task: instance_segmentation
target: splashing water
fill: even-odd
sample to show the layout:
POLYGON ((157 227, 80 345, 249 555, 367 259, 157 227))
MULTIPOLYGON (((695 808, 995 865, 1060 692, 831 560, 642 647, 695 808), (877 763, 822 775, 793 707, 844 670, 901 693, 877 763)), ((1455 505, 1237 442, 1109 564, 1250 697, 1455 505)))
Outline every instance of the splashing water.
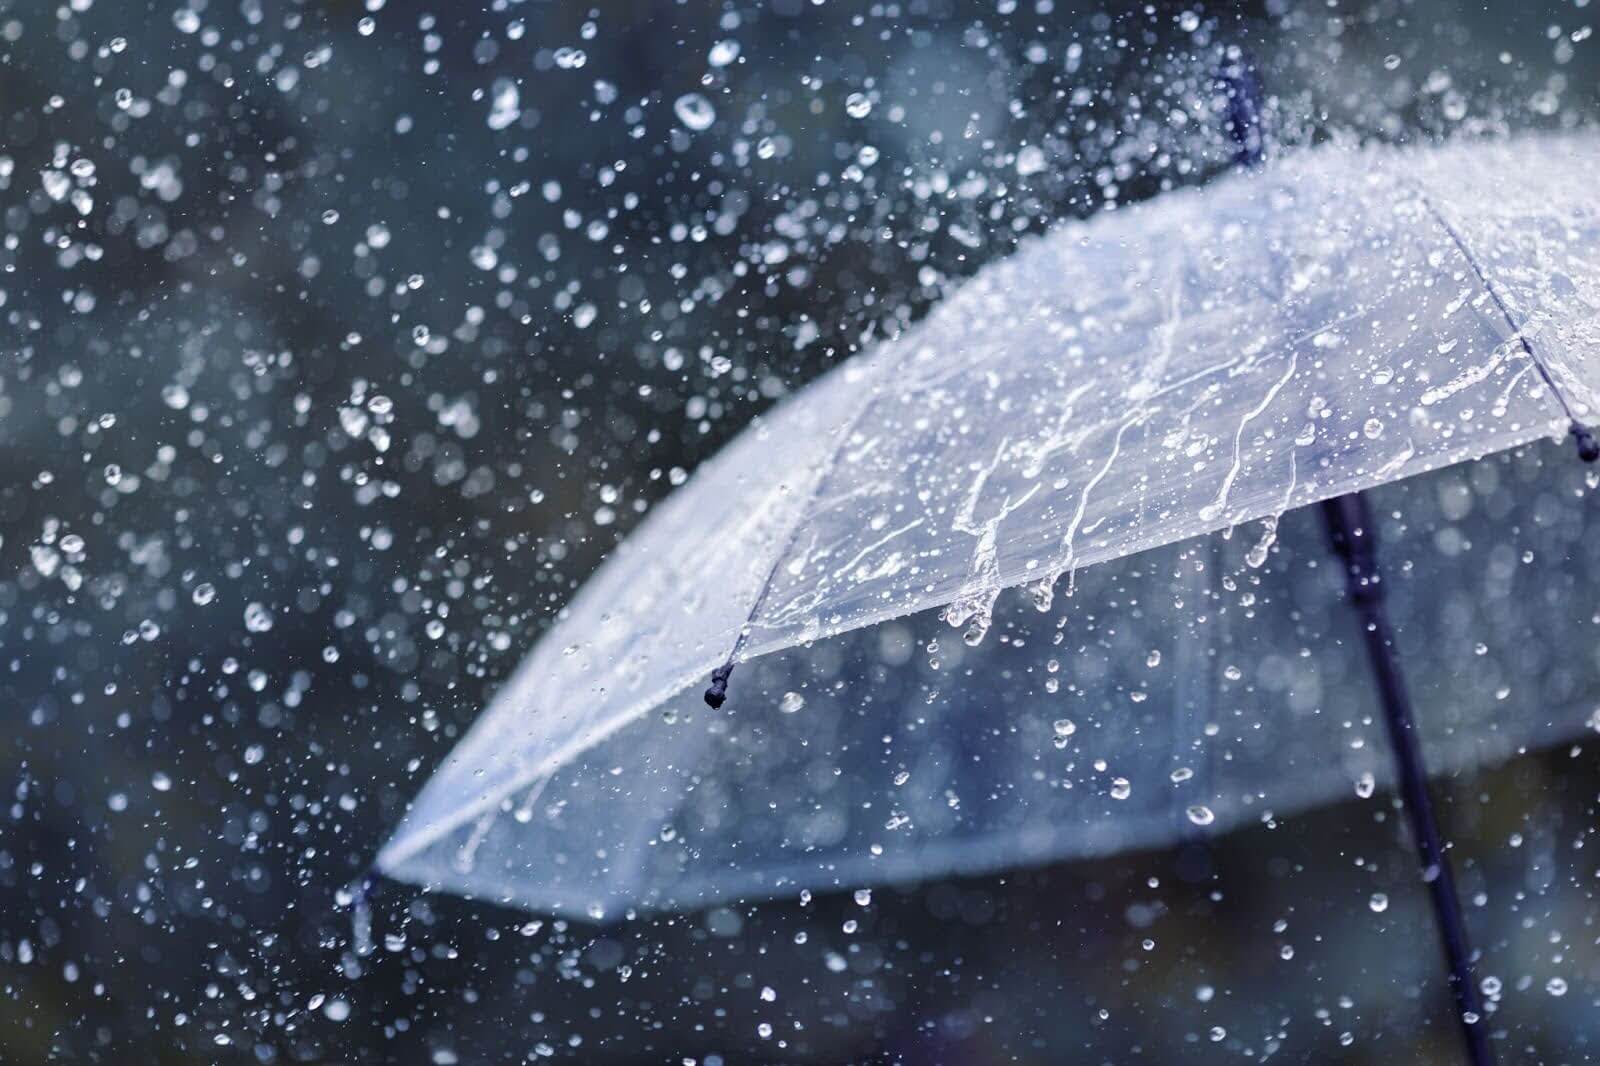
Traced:
POLYGON ((998 597, 998 589, 970 593, 950 603, 941 614, 944 619, 952 628, 966 627, 962 638, 968 646, 977 646, 982 642, 992 625, 994 605, 998 597))
POLYGON ((1269 553, 1277 538, 1279 515, 1270 515, 1262 519, 1262 536, 1246 553, 1246 564, 1253 569, 1259 569, 1267 560, 1269 553))

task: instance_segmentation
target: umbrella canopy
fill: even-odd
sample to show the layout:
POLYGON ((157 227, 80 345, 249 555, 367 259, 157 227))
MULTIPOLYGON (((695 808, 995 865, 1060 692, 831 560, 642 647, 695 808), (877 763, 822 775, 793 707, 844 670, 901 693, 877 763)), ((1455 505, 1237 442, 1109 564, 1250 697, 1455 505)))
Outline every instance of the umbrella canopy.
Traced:
MULTIPOLYGON (((915 329, 841 368, 758 423, 694 477, 594 577, 426 788, 378 863, 391 876, 545 909, 601 916, 627 904, 685 905, 733 894, 844 886, 1146 845, 1374 787, 1385 763, 1354 619, 1328 593, 1343 581, 1299 516, 1275 519, 1295 507, 1564 434, 1600 404, 1600 208, 1583 191, 1600 158, 1600 138, 1584 134, 1417 150, 1324 148, 1056 230, 982 273, 915 329), (731 656, 755 661, 723 713, 698 704, 704 676, 731 656), (1075 592, 1069 608, 1041 614, 1055 588, 1075 592), (1243 536, 1193 538, 1265 518, 1243 536), (1020 584, 1033 595, 997 604, 999 590, 1020 584)), ((1577 506, 1584 472, 1538 448, 1378 495, 1392 554, 1432 595, 1394 604, 1408 643, 1431 654, 1411 670, 1435 766, 1460 766, 1574 733, 1600 699, 1587 613, 1550 607, 1591 590, 1600 570, 1577 506), (1489 633, 1515 635, 1516 646, 1475 652, 1489 633)))

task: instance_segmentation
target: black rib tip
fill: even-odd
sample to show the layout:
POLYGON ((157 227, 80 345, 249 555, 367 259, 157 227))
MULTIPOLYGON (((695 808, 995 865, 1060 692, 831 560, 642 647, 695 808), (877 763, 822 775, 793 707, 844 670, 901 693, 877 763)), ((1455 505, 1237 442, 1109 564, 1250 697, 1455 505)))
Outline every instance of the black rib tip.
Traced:
POLYGON ((705 690, 704 697, 706 704, 713 709, 719 709, 726 701, 727 687, 734 665, 730 663, 713 671, 711 685, 705 690))
POLYGON ((1579 458, 1586 463, 1592 463, 1600 459, 1600 440, 1597 440, 1592 430, 1588 427, 1574 421, 1571 428, 1571 434, 1575 438, 1579 458))

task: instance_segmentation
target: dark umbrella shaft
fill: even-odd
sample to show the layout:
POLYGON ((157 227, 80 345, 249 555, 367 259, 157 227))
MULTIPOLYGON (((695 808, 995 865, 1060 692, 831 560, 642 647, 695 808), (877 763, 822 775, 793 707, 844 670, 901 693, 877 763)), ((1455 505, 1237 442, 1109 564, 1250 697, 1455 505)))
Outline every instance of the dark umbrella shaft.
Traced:
POLYGON ((1472 1066, 1492 1066, 1495 1058, 1487 1036, 1487 1022, 1474 972, 1472 953, 1451 867, 1444 848, 1427 785, 1427 775, 1403 675, 1398 664, 1392 630, 1384 605, 1384 591, 1377 562, 1375 528, 1364 496, 1357 492, 1323 502, 1323 514, 1335 552, 1345 564, 1348 594, 1361 616, 1368 654, 1381 701, 1397 772, 1399 786, 1450 969, 1450 984, 1472 1066))

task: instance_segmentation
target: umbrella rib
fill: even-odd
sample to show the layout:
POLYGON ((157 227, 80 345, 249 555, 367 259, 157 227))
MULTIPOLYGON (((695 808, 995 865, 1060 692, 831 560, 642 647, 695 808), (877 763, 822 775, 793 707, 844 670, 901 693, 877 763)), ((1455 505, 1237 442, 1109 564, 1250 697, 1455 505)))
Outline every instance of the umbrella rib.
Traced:
POLYGON ((875 391, 869 384, 866 388, 867 398, 844 426, 836 446, 827 456, 811 487, 808 497, 795 514, 795 519, 781 550, 773 557, 772 563, 724 664, 712 671, 710 686, 704 692, 705 702, 714 709, 725 703, 727 686, 738 656, 747 644, 753 622, 764 606, 772 589, 778 570, 799 539, 806 517, 820 496, 824 483, 828 480, 862 420, 877 398, 875 391))
POLYGON ((1528 356, 1570 423, 1570 431, 1577 444, 1579 456, 1587 463, 1600 458, 1600 443, 1591 429, 1578 419, 1567 397, 1558 386, 1550 369, 1530 341, 1489 277, 1486 271, 1459 231, 1433 203, 1422 189, 1418 188, 1418 197, 1423 206, 1446 233, 1473 270, 1484 289, 1496 306, 1522 349, 1528 356))

